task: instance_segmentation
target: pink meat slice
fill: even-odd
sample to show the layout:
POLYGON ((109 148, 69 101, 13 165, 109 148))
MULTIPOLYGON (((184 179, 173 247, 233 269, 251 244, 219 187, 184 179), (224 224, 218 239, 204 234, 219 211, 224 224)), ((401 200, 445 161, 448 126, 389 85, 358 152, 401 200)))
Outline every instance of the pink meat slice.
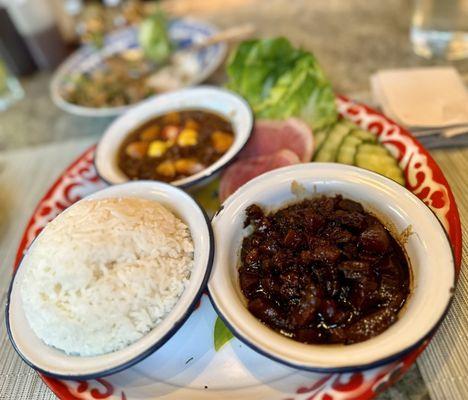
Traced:
POLYGON ((219 192, 220 201, 222 202, 230 195, 235 192, 238 188, 257 176, 269 171, 286 166, 297 164, 301 162, 297 154, 290 150, 286 149, 282 149, 272 154, 242 159, 238 160, 226 169, 222 176, 220 181, 219 192))
POLYGON ((247 158, 271 154, 283 149, 288 149, 296 153, 302 162, 309 162, 312 158, 314 147, 313 135, 309 126, 301 120, 294 118, 290 118, 284 121, 268 120, 260 120, 256 121, 251 137, 239 156, 241 158, 247 158))

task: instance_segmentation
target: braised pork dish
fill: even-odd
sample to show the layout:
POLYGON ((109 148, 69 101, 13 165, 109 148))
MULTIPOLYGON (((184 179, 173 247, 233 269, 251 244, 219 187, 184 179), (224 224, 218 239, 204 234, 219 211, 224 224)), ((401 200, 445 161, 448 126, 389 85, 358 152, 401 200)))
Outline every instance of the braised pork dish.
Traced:
POLYGON ((249 311, 266 325, 292 339, 307 343, 334 343, 351 344, 366 340, 381 333, 396 321, 410 291, 410 275, 409 266, 403 249, 379 219, 364 210, 361 204, 338 195, 334 197, 325 196, 304 200, 270 213, 265 212, 259 205, 253 204, 246 209, 245 227, 249 227, 251 233, 243 239, 239 272, 240 287, 247 300, 249 311))

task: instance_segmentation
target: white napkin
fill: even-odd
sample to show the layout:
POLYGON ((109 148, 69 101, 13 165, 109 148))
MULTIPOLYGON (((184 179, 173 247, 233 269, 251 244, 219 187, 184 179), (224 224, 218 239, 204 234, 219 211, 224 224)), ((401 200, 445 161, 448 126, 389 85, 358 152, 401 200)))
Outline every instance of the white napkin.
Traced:
POLYGON ((444 132, 444 136, 454 136, 468 131, 468 92, 458 72, 453 67, 430 67, 424 68, 389 70, 379 71, 371 77, 371 88, 374 99, 382 108, 387 115, 402 125, 420 134, 430 134, 444 132))

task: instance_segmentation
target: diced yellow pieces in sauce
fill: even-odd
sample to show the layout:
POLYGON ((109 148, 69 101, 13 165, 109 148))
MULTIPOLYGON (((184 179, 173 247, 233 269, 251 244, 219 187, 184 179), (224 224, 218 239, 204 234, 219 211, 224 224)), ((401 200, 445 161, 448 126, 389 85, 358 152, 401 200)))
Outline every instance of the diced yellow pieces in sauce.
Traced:
POLYGON ((211 139, 214 149, 219 153, 224 153, 230 148, 232 144, 234 139, 232 134, 230 134, 220 131, 216 131, 211 135, 211 139))
POLYGON ((175 161, 168 160, 161 162, 156 168, 156 172, 159 174, 169 178, 173 177, 177 174, 187 175, 191 175, 200 172, 206 167, 195 159, 187 158, 183 158, 175 161))
POLYGON ((162 157, 173 143, 168 141, 154 140, 156 141, 152 141, 149 145, 148 152, 148 156, 151 157, 162 157))
POLYGON ((161 138, 167 140, 175 142, 178 136, 181 129, 179 126, 173 125, 166 125, 162 130, 161 134, 161 138))
POLYGON ((170 182, 199 173, 217 160, 228 151, 234 141, 234 136, 230 122, 217 115, 200 110, 183 110, 159 116, 147 122, 139 128, 130 133, 119 149, 118 163, 122 171, 131 179, 153 179, 170 182))
POLYGON ((182 147, 193 146, 195 146, 198 142, 198 132, 195 130, 187 128, 184 128, 180 133, 177 139, 177 144, 182 147))
POLYGON ((170 178, 175 176, 176 174, 176 169, 174 163, 170 160, 166 160, 158 165, 156 168, 156 172, 161 175, 170 178))
POLYGON ((179 174, 190 175, 197 173, 201 171, 206 167, 195 159, 185 158, 183 158, 176 161, 175 162, 175 168, 176 170, 179 174))
POLYGON ((185 126, 183 127, 190 129, 196 130, 196 131, 200 129, 200 127, 199 123, 195 121, 196 120, 190 118, 185 122, 185 126))
POLYGON ((160 127, 156 125, 151 125, 143 130, 140 135, 140 139, 144 141, 150 141, 155 140, 158 136, 160 132, 160 127))
POLYGON ((133 142, 128 144, 125 149, 125 153, 130 157, 134 159, 143 159, 147 153, 149 144, 146 142, 136 141, 138 142, 133 142))

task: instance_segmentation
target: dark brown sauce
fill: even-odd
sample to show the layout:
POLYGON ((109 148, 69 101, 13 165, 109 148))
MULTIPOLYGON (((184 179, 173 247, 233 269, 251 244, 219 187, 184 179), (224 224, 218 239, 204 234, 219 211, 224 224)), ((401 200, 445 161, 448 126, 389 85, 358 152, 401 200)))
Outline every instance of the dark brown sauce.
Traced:
POLYGON ((128 135, 120 147, 118 154, 118 167, 131 179, 146 179, 170 182, 190 176, 206 168, 218 160, 231 146, 234 140, 234 135, 231 123, 222 117, 210 112, 199 110, 187 110, 167 114, 150 120, 128 135))
POLYGON ((253 232, 243 239, 239 275, 241 289, 248 301, 248 308, 251 313, 271 328, 297 341, 308 343, 335 343, 350 344, 364 341, 381 333, 396 321, 410 291, 410 271, 403 249, 379 220, 365 211, 359 203, 338 196, 332 197, 323 196, 290 205, 268 215, 256 204, 247 207, 245 225, 253 227, 253 232))

